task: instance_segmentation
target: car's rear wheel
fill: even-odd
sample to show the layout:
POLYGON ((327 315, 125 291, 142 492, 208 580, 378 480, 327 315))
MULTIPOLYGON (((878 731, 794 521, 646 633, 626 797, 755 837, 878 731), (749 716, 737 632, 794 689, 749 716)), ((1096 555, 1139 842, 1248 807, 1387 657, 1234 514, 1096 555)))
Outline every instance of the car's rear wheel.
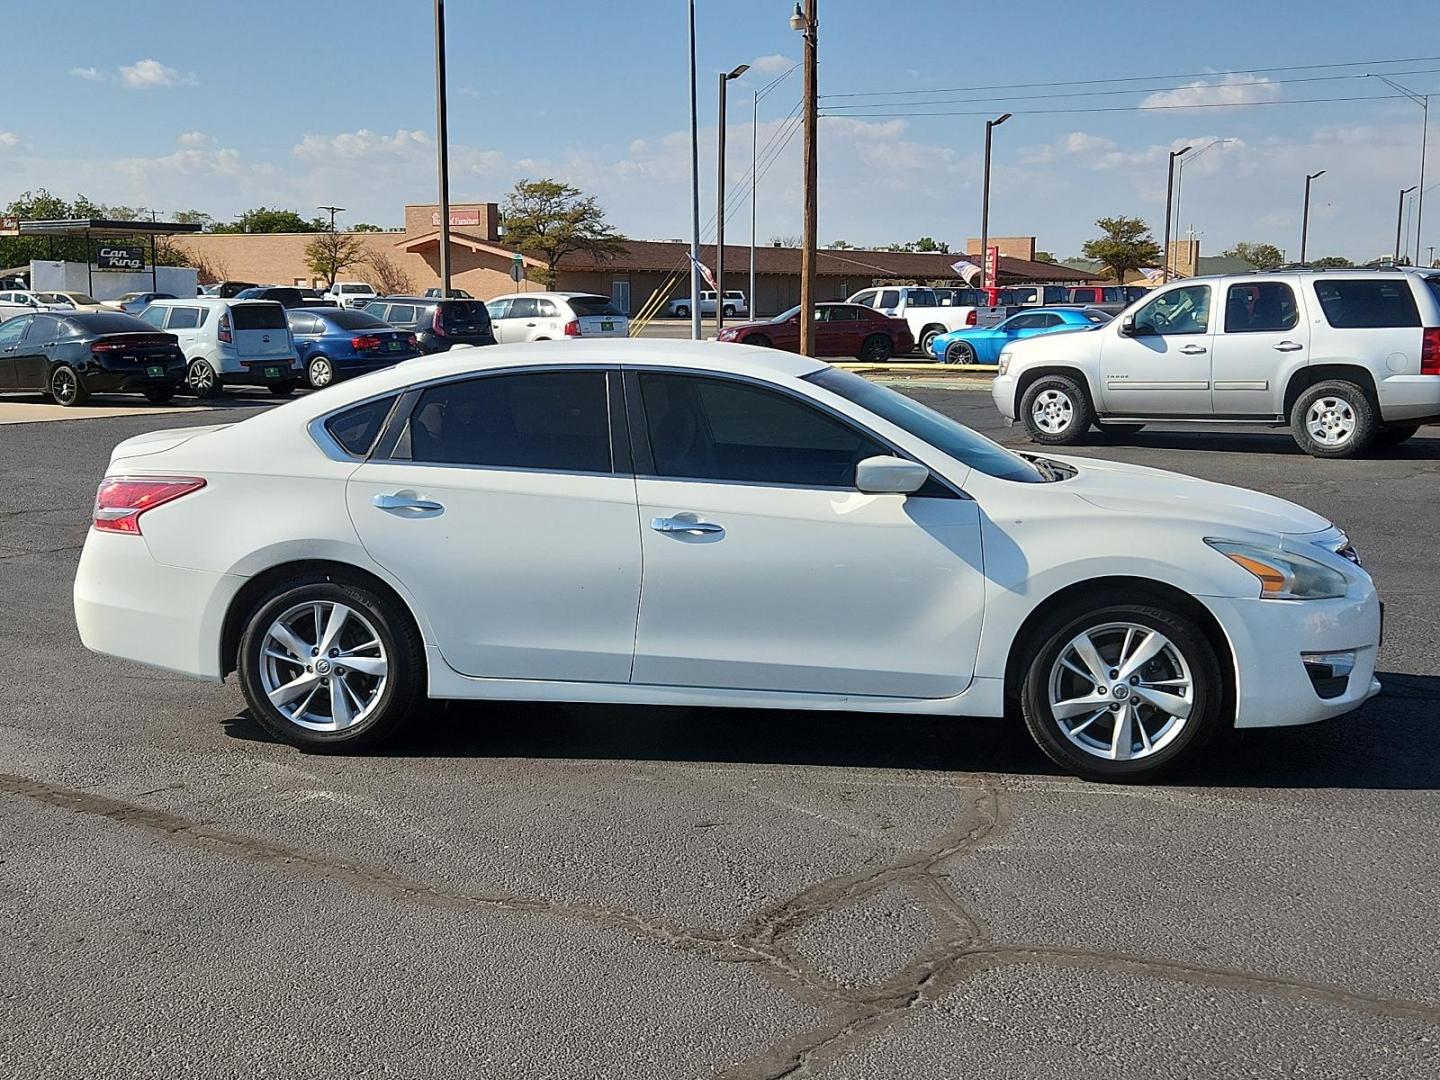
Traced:
POLYGON ((685 305, 678 305, 674 310, 676 318, 685 318, 690 316, 690 308, 685 305))
POLYGON ((948 345, 945 352, 943 362, 947 364, 975 364, 977 360, 977 354, 972 344, 962 341, 955 341, 948 345))
POLYGON ((723 309, 723 313, 725 317, 731 317, 735 315, 735 308, 731 305, 725 305, 723 309))
POLYGON ((883 334, 872 334, 863 341, 859 355, 860 359, 872 362, 882 362, 892 358, 894 351, 894 345, 890 338, 883 334))
POLYGON ((312 389, 321 389, 331 384, 334 380, 335 374, 333 366, 328 358, 324 356, 315 356, 308 362, 306 370, 307 380, 312 389))
POLYGON ((1403 444, 1419 432, 1419 425, 1407 425, 1382 429, 1377 434, 1371 446, 1380 449, 1387 449, 1403 444))
POLYGON ((1071 444, 1080 440, 1088 431, 1093 419, 1089 401, 1081 387, 1071 378, 1059 374, 1040 377, 1026 390, 1021 403, 1021 414, 1027 431, 1032 441, 1049 445, 1071 444))
POLYGON ((394 601, 362 585, 329 576, 316 575, 284 583, 260 600, 248 617, 239 647, 238 667, 242 688, 253 717, 276 738, 309 751, 349 751, 376 745, 394 733, 415 712, 424 692, 424 653, 420 636, 408 614, 394 601))
POLYGON ((143 391, 145 398, 150 402, 154 404, 162 404, 167 403, 173 399, 176 392, 173 387, 165 386, 167 387, 156 387, 148 388, 143 391))
POLYGON ((1374 409, 1360 385, 1344 380, 1329 380, 1312 386, 1299 396, 1291 411, 1292 434, 1297 444, 1311 456, 1327 458, 1348 458, 1357 456, 1369 449, 1377 434, 1378 424, 1374 409))
POLYGON ((50 397, 57 404, 63 407, 73 407, 84 403, 89 395, 75 369, 66 363, 57 366, 51 374, 48 387, 50 397))
POLYGON ((1158 604, 1139 602, 1090 609, 1088 605, 1058 616, 1032 656, 1023 676, 1022 707, 1026 725, 1041 750, 1062 768, 1085 779, 1112 782, 1149 781, 1190 763, 1222 723, 1224 692, 1220 661, 1200 627, 1187 615, 1158 604))
POLYGON ((211 398, 220 393, 222 386, 220 377, 210 363, 203 359, 196 359, 188 365, 186 375, 186 384, 191 394, 198 398, 211 398))

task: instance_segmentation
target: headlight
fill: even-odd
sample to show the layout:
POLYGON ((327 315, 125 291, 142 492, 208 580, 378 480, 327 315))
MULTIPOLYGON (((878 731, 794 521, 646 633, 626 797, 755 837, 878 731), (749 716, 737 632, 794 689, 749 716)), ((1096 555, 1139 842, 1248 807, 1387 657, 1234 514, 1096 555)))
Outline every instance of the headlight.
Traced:
POLYGON ((1348 589, 1348 582, 1342 573, 1318 562, 1297 554, 1263 546, 1206 538, 1206 543, 1254 576, 1260 582, 1262 598, 1291 600, 1311 600, 1343 597, 1348 589))
POLYGON ((1007 373, 1010 360, 1010 356, 1007 350, 1001 350, 998 361, 997 374, 1002 376, 1007 373))

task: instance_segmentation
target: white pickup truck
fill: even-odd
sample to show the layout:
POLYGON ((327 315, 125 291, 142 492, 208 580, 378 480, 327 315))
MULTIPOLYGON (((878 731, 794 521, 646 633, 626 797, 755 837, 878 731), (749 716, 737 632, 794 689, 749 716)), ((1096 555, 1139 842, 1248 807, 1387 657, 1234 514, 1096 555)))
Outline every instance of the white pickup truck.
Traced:
POLYGON ((919 350, 928 356, 932 338, 949 331, 978 326, 982 327, 996 325, 1005 318, 1005 309, 993 306, 942 305, 933 289, 919 286, 881 286, 862 290, 849 297, 847 302, 874 308, 889 316, 904 319, 910 327, 919 350))

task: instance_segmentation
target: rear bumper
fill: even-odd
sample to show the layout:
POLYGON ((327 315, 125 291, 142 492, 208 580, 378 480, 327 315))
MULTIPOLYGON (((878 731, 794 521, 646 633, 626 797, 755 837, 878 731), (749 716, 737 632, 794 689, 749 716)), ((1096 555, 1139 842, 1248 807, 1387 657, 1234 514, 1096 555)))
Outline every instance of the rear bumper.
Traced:
POLYGON ((291 356, 260 360, 240 360, 238 370, 226 370, 222 375, 223 381, 229 385, 243 385, 262 386, 280 384, 300 380, 303 376, 303 370, 297 358, 291 356))
POLYGON ((176 388, 184 382, 186 366, 183 358, 160 365, 137 364, 121 370, 93 363, 86 366, 81 374, 86 390, 93 392, 126 392, 165 387, 176 388), (150 375, 149 369, 158 366, 164 370, 158 375, 150 375))

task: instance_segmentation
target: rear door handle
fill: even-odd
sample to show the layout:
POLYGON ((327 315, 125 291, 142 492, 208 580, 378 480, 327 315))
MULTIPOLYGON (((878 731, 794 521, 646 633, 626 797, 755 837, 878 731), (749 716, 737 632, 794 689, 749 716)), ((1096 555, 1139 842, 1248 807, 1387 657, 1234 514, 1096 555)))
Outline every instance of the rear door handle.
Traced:
POLYGON ((667 518, 661 517, 652 518, 650 526, 655 531, 665 533, 681 533, 693 535, 725 533, 724 527, 717 523, 701 521, 686 518, 674 517, 667 518))
POLYGON ((1275 350, 1284 352, 1300 350, 1303 349, 1303 345, 1299 343, 1287 340, 1284 340, 1272 346, 1275 350))
POLYGON ((1207 349, 1203 346, 1195 345, 1186 345, 1179 348, 1178 352, 1188 355, 1197 355, 1206 353, 1207 349))
POLYGON ((412 492, 400 492, 392 494, 376 494, 371 501, 377 508, 395 513, 400 516, 409 517, 423 517, 436 516, 444 511, 443 504, 436 501, 420 499, 412 492))

